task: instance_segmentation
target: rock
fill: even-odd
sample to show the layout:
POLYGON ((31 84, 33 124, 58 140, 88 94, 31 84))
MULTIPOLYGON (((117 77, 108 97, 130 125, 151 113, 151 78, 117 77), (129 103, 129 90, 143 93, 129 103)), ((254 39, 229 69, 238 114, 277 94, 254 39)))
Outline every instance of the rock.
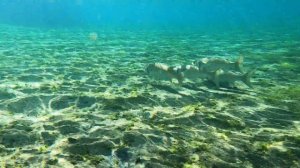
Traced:
POLYGON ((43 125, 43 128, 46 130, 55 130, 55 127, 51 125, 43 125))
POLYGON ((1 132, 0 135, 0 143, 4 145, 6 146, 4 147, 10 147, 8 148, 15 147, 21 147, 25 145, 27 145, 34 144, 36 140, 37 139, 35 135, 21 130, 9 129, 11 130, 6 130, 1 132))
POLYGON ((110 156, 112 151, 112 149, 114 146, 114 144, 110 141, 104 141, 102 142, 96 142, 92 144, 88 145, 89 153, 93 155, 97 155, 102 154, 100 155, 110 156))
POLYGON ((8 90, 0 89, 0 100, 4 100, 11 99, 16 97, 16 95, 12 93, 8 93, 10 92, 8 90))
POLYGON ((19 113, 31 115, 35 115, 39 113, 43 108, 41 104, 42 103, 40 99, 39 98, 35 96, 30 96, 32 97, 27 97, 19 99, 15 101, 14 101, 7 105, 7 110, 13 113, 19 113))
POLYGON ((96 130, 94 130, 94 131, 90 133, 90 137, 94 138, 99 137, 107 136, 107 137, 111 138, 115 137, 113 138, 120 137, 122 135, 121 132, 115 129, 111 130, 112 129, 106 129, 100 128, 96 130))
POLYGON ((47 164, 48 165, 54 165, 58 163, 58 159, 50 159, 46 162, 47 164))
POLYGON ((76 133, 80 132, 80 129, 76 127, 67 125, 63 125, 65 126, 62 126, 58 128, 61 134, 65 135, 73 133, 76 133))
POLYGON ((101 155, 110 156, 113 148, 114 148, 114 143, 110 142, 112 141, 106 140, 108 141, 97 141, 89 144, 85 144, 77 143, 68 147, 67 149, 70 153, 80 155, 101 155))
POLYGON ((31 121, 27 120, 16 120, 18 121, 14 121, 9 124, 6 128, 6 129, 10 129, 23 130, 27 132, 29 132, 33 130, 33 128, 31 128, 31 126, 33 123, 31 121))
POLYGON ((129 146, 138 147, 144 145, 147 141, 147 139, 141 134, 136 132, 136 133, 131 132, 127 132, 127 134, 126 132, 123 138, 124 144, 128 145, 129 146))
POLYGON ((61 121, 60 121, 54 124, 54 126, 67 126, 65 125, 71 126, 78 127, 81 125, 79 123, 69 120, 63 120, 61 121))
POLYGON ((83 108, 90 107, 94 104, 95 104, 96 100, 94 97, 82 96, 83 97, 79 97, 77 104, 78 109, 79 108, 83 108))
POLYGON ((50 132, 41 132, 41 135, 43 139, 45 144, 50 146, 51 145, 53 144, 58 136, 58 133, 50 132))
POLYGON ((120 147, 117 151, 116 149, 116 155, 121 161, 125 162, 129 161, 130 157, 131 159, 131 154, 129 152, 129 148, 123 147, 121 149, 120 147))
POLYGON ((50 105, 52 109, 57 110, 59 110, 67 108, 71 106, 75 105, 75 103, 77 99, 77 97, 73 96, 61 96, 63 97, 54 98, 54 99, 51 103, 50 105))

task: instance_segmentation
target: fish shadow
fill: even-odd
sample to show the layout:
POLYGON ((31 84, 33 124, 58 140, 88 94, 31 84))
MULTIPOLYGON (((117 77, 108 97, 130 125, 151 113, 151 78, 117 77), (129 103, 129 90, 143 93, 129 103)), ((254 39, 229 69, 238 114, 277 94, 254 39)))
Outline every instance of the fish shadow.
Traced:
POLYGON ((225 84, 221 84, 220 86, 221 86, 220 88, 216 87, 216 86, 213 82, 209 81, 204 81, 200 84, 203 86, 203 85, 207 87, 207 89, 197 87, 199 86, 199 85, 195 83, 188 83, 181 86, 183 87, 192 90, 197 91, 213 93, 216 91, 222 91, 227 93, 242 94, 248 94, 253 91, 249 90, 242 90, 237 87, 231 87, 225 84))
POLYGON ((187 96, 179 92, 175 89, 167 85, 155 84, 149 84, 155 88, 160 89, 158 90, 163 90, 171 93, 176 94, 183 96, 187 96))

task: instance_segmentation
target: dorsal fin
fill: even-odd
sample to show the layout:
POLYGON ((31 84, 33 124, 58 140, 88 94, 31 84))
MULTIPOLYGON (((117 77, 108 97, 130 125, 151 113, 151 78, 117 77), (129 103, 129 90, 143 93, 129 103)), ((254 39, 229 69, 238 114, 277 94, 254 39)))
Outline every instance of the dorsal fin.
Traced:
POLYGON ((243 81, 248 87, 253 88, 252 83, 251 85, 250 79, 256 70, 257 69, 254 69, 249 71, 243 75, 243 81))

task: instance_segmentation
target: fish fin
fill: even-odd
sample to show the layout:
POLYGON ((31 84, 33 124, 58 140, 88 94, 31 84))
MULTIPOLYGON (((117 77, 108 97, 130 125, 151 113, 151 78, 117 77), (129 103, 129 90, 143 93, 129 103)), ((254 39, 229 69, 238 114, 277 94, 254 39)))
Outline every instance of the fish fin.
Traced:
POLYGON ((252 83, 251 85, 250 79, 256 70, 257 69, 254 69, 249 71, 243 75, 243 81, 248 87, 253 88, 252 83))
POLYGON ((182 72, 180 72, 177 77, 177 78, 179 85, 183 85, 182 84, 184 80, 184 73, 182 72))
POLYGON ((243 72, 243 68, 244 56, 241 56, 237 59, 236 64, 236 69, 241 72, 243 72))
POLYGON ((217 88, 221 87, 220 86, 219 80, 219 76, 222 72, 222 69, 219 69, 214 72, 213 81, 217 88))
POLYGON ((201 61, 202 63, 207 64, 209 61, 209 59, 207 58, 202 58, 201 61))
POLYGON ((151 68, 155 65, 153 64, 148 64, 145 69, 145 72, 148 74, 150 74, 151 68))

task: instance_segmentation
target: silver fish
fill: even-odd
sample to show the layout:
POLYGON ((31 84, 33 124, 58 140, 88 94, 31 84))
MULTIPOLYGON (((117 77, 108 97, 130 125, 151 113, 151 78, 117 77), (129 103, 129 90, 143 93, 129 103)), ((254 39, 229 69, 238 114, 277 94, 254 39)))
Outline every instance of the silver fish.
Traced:
POLYGON ((173 78, 177 79, 178 83, 182 85, 183 77, 184 79, 183 74, 178 68, 179 67, 171 67, 165 64, 161 63, 152 63, 154 64, 149 64, 146 68, 146 73, 147 71, 148 75, 157 80, 164 80, 171 81, 171 83, 173 78))
POLYGON ((179 71, 183 73, 184 78, 186 78, 191 80, 200 79, 198 78, 204 79, 208 77, 208 73, 206 72, 204 72, 200 71, 198 67, 194 65, 182 65, 184 66, 177 67, 177 71, 179 71))
POLYGON ((250 81, 251 76, 252 76, 255 71, 255 69, 253 70, 248 71, 248 72, 243 74, 241 73, 237 73, 230 71, 226 72, 221 69, 217 70, 211 78, 211 79, 219 89, 220 85, 220 83, 225 83, 229 85, 229 86, 233 86, 236 81, 241 81, 248 86, 248 87, 253 88, 253 87, 250 81))
POLYGON ((210 72, 214 72, 218 70, 218 69, 222 69, 224 71, 236 71, 243 72, 243 56, 240 56, 237 61, 233 62, 225 59, 219 58, 202 58, 202 59, 198 61, 194 61, 193 64, 198 67, 200 71, 210 72))

